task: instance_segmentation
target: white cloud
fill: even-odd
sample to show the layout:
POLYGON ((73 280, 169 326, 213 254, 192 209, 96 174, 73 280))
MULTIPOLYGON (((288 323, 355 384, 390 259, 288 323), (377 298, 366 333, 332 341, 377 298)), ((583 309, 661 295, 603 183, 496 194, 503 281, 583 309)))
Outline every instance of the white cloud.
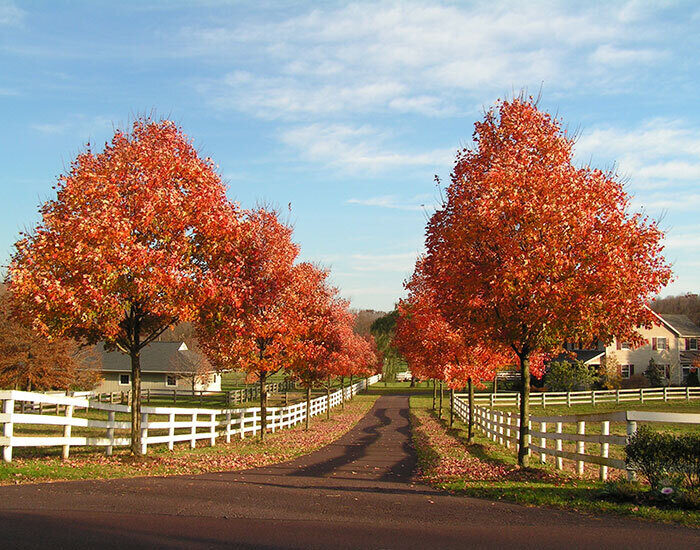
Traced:
POLYGON ((627 65, 633 63, 639 63, 643 64, 656 62, 667 56, 669 52, 647 49, 621 48, 606 44, 598 47, 590 56, 592 63, 600 63, 606 65, 614 66, 627 65))
POLYGON ((18 8, 14 2, 7 0, 0 0, 0 25, 9 25, 13 26, 18 25, 22 22, 25 16, 25 12, 22 9, 18 8))
POLYGON ((346 202, 350 204, 355 204, 365 206, 377 207, 400 210, 413 211, 420 211, 432 208, 432 202, 434 199, 431 195, 425 194, 417 195, 407 200, 403 200, 395 195, 391 195, 377 196, 364 199, 350 198, 346 202))
POLYGON ((575 147, 577 160, 585 162, 591 161, 592 165, 599 166, 616 162, 616 171, 629 180, 631 190, 636 194, 635 207, 643 206, 651 210, 689 211, 698 207, 697 183, 700 179, 700 130, 680 120, 655 118, 630 128, 600 127, 583 132, 575 147))
POLYGON ((280 137, 282 142, 296 150, 304 160, 339 166, 352 171, 377 171, 399 166, 428 167, 434 171, 450 164, 455 155, 456 147, 414 153, 393 151, 385 144, 389 136, 370 126, 352 126, 340 124, 332 124, 326 125, 318 123, 309 125, 294 127, 283 132, 280 137))
POLYGON ((414 2, 359 3, 336 8, 322 8, 279 22, 263 24, 247 23, 183 29, 178 40, 185 48, 174 48, 178 55, 204 56, 221 62, 230 59, 240 68, 238 52, 252 50, 256 53, 245 58, 247 72, 233 71, 200 85, 200 89, 216 106, 241 110, 264 118, 301 117, 340 112, 351 113, 385 110, 439 116, 457 112, 464 93, 503 92, 526 85, 544 84, 572 90, 611 85, 626 81, 634 71, 662 61, 666 51, 654 45, 653 15, 630 4, 622 8, 598 4, 573 10, 570 6, 547 3, 507 4, 494 7, 491 3, 422 5, 414 2), (264 66, 264 73, 255 71, 255 66, 264 66), (642 35, 645 47, 638 47, 642 35))

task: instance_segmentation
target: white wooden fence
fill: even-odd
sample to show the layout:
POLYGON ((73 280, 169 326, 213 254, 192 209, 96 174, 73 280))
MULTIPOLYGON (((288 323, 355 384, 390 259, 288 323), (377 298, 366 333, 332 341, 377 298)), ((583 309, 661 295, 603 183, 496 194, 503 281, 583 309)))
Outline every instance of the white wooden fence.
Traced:
MULTIPOLYGON (((599 479, 605 481, 608 476, 608 467, 627 471, 628 478, 634 477, 634 472, 628 470, 623 459, 610 456, 610 445, 620 448, 626 445, 629 437, 637 431, 637 422, 658 423, 691 424, 700 425, 700 414, 672 413, 637 411, 622 411, 613 413, 546 416, 529 415, 529 454, 538 454, 541 463, 547 463, 548 457, 554 457, 556 469, 563 470, 563 459, 574 461, 578 475, 583 475, 585 462, 599 466, 599 479), (610 434, 610 422, 626 424, 625 435, 610 434), (574 450, 563 450, 564 441, 576 446, 574 450), (573 429, 564 430, 566 424, 575 424, 575 434, 573 429), (600 424, 600 430, 591 430, 593 424, 600 424), (590 433, 585 433, 588 425, 590 433)), ((493 441, 509 448, 513 447, 518 450, 520 419, 518 414, 480 406, 474 406, 474 425, 493 441)), ((454 403, 455 413, 463 422, 468 422, 469 416, 468 401, 462 396, 455 396, 454 403)), ((620 449, 612 454, 624 457, 624 451, 620 449)))
MULTIPOLYGON (((530 405, 541 406, 569 406, 583 404, 589 404, 635 402, 685 400, 700 400, 700 387, 665 387, 661 388, 647 388, 561 392, 554 392, 530 393, 530 405)), ((506 406, 520 406, 520 394, 515 392, 505 392, 503 393, 475 394, 475 404, 493 407, 506 406)), ((456 394, 462 399, 467 399, 467 394, 456 394)))
MULTIPOLYGON (((37 447, 62 446, 62 457, 68 458, 71 447, 105 447, 106 455, 111 455, 114 447, 130 445, 131 438, 115 436, 115 430, 127 431, 131 430, 131 420, 116 420, 117 413, 124 417, 130 414, 130 406, 121 404, 103 403, 83 397, 76 397, 16 391, 0 391, 0 400, 2 407, 0 414, 0 445, 4 462, 11 462, 14 447, 37 447), (57 426, 62 428, 62 435, 15 435, 15 425, 28 425, 57 426), (97 419, 74 416, 77 409, 88 411, 106 411, 107 419, 97 419), (38 404, 53 406, 56 411, 63 410, 65 414, 43 415, 38 404), (73 428, 89 428, 95 435, 76 436, 71 433, 73 428)), ((166 444, 171 450, 176 442, 189 442, 193 449, 198 440, 207 440, 212 446, 222 436, 228 444, 233 436, 242 438, 259 433, 261 428, 260 408, 206 409, 141 406, 142 451, 146 453, 149 445, 166 444)), ((266 428, 272 432, 298 424, 306 419, 306 401, 292 405, 267 408, 266 428)), ((330 404, 326 395, 311 399, 309 413, 312 417, 340 404, 344 396, 346 400, 379 380, 381 375, 376 375, 330 394, 330 404)))

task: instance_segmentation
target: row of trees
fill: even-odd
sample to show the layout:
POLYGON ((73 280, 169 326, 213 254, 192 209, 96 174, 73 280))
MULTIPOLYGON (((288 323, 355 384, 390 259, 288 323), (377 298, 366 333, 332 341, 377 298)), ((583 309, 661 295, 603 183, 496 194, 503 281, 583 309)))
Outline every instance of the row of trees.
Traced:
POLYGON ((671 270, 662 255, 662 233, 655 222, 642 215, 629 212, 629 199, 617 174, 573 164, 574 139, 562 128, 562 122, 539 110, 534 99, 522 97, 498 102, 475 127, 472 147, 459 151, 443 203, 431 217, 426 228, 426 255, 418 260, 413 278, 407 282, 408 298, 400 304, 396 338, 413 371, 423 377, 443 380, 454 388, 492 378, 495 366, 516 364, 522 376, 518 462, 522 466, 528 466, 528 429, 530 375, 542 376, 546 359, 562 351, 563 341, 598 338, 609 342, 614 336, 633 343, 644 343, 636 327, 652 325, 653 317, 646 304, 671 278, 671 270))
POLYGON ((191 322, 200 347, 218 369, 241 369, 258 376, 261 389, 262 426, 266 426, 267 377, 283 368, 307 388, 307 399, 312 384, 324 379, 329 387, 331 377, 364 376, 375 370, 378 360, 370 341, 355 335, 348 305, 328 283, 326 271, 310 263, 297 263, 299 248, 292 240, 292 230, 273 209, 261 206, 246 211, 227 199, 224 186, 211 159, 201 158, 181 129, 172 122, 138 118, 129 132, 117 131, 101 153, 94 153, 90 146, 74 160, 68 173, 59 178, 56 197, 40 207, 42 220, 32 233, 20 236, 7 274, 16 314, 31 324, 36 331, 51 338, 68 338, 86 345, 103 342, 107 350, 118 350, 130 356, 132 369, 132 453, 140 454, 141 350, 177 323, 191 322))

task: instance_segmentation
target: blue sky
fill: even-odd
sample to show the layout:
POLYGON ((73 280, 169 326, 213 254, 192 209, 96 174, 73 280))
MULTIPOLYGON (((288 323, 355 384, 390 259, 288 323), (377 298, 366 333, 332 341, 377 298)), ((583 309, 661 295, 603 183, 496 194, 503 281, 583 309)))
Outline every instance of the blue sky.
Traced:
POLYGON ((215 160, 229 188, 229 196, 247 207, 264 200, 284 208, 291 202, 296 241, 302 246, 302 257, 332 268, 333 280, 356 307, 388 310, 402 293, 402 284, 422 247, 426 216, 438 201, 433 176, 448 180, 457 147, 469 145, 474 123, 495 100, 525 88, 535 95, 542 88, 541 108, 559 115, 578 134, 577 159, 601 167, 617 166, 634 197, 634 206, 659 219, 667 234, 666 257, 673 263, 676 279, 663 294, 700 291, 700 103, 700 7, 692 2, 524 2, 388 2, 384 3, 175 1, 167 2, 0 2, 0 255, 5 266, 19 230, 37 223, 37 205, 51 196, 51 186, 87 141, 100 145, 136 115, 152 112, 179 122, 201 151, 215 160))

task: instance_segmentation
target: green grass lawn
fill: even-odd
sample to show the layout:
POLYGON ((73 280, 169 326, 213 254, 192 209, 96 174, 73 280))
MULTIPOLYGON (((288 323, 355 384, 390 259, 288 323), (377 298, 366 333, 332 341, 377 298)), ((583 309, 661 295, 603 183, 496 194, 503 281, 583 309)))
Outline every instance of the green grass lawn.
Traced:
POLYGON ((312 418, 309 431, 304 431, 303 425, 266 435, 265 443, 260 443, 259 438, 233 438, 229 445, 221 437, 213 448, 203 441, 198 441, 196 449, 190 449, 188 442, 176 444, 174 451, 168 451, 165 445, 149 446, 147 456, 142 459, 133 458, 126 449, 116 448, 113 457, 106 457, 103 451, 93 448, 72 448, 70 458, 64 461, 60 457, 60 448, 22 449, 32 451, 26 454, 18 455, 19 448, 15 448, 15 457, 11 463, 0 463, 0 484, 33 483, 47 481, 189 474, 247 469, 286 461, 311 452, 330 443, 348 431, 364 416, 378 398, 373 395, 361 394, 345 404, 344 410, 338 407, 332 410, 330 419, 326 421, 325 414, 312 418))
POLYGON ((517 459, 514 449, 508 449, 491 441, 478 432, 472 444, 467 443, 466 426, 457 420, 451 430, 448 425, 449 410, 445 409, 442 420, 438 420, 431 410, 432 398, 419 395, 411 397, 411 407, 414 444, 419 456, 419 479, 432 485, 458 494, 494 500, 504 500, 532 506, 548 506, 595 514, 609 513, 700 527, 700 511, 668 508, 633 503, 613 502, 604 498, 607 485, 590 478, 579 479, 569 470, 560 472, 553 469, 551 459, 548 466, 538 464, 534 454, 531 461, 533 467, 524 470, 517 468, 517 459))

